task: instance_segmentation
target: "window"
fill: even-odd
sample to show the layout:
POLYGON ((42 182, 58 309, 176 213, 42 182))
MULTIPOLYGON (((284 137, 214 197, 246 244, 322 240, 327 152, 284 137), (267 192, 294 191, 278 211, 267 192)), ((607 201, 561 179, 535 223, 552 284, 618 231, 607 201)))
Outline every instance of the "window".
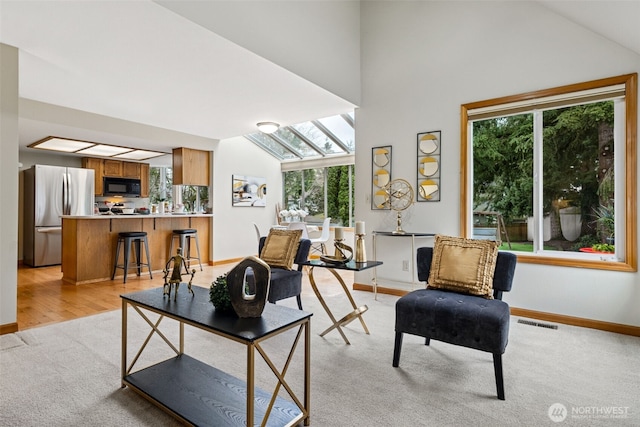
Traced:
POLYGON ((172 186, 172 167, 150 167, 150 183, 149 196, 151 204, 157 204, 161 202, 165 202, 169 205, 183 205, 188 212, 198 211, 206 211, 209 207, 209 187, 205 186, 178 185, 172 186))
POLYGON ((168 167, 150 167, 150 203, 156 204, 162 201, 172 202, 172 168, 168 167))
POLYGON ((462 165, 463 178, 461 230, 466 237, 502 239, 502 249, 516 251, 523 262, 629 271, 637 271, 637 192, 636 183, 637 73, 519 95, 462 105, 462 165))
POLYGON ((329 167, 287 171, 283 172, 284 198, 283 207, 288 210, 294 209, 301 209, 306 211, 310 214, 306 221, 320 223, 327 216, 332 218, 331 223, 351 227, 353 223, 354 165, 341 165, 329 167))

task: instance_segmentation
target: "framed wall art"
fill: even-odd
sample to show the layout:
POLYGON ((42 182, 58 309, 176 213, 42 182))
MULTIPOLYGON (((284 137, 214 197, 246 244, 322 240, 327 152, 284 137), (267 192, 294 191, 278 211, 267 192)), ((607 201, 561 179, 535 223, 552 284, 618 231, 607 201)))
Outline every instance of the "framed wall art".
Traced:
POLYGON ((391 159, 392 149, 391 145, 386 146, 376 147, 372 147, 372 181, 371 204, 371 210, 386 210, 390 209, 389 199, 387 191, 383 188, 391 181, 391 159))
POLYGON ((262 177, 257 177, 241 175, 232 175, 232 206, 237 207, 243 206, 258 207, 266 207, 266 202, 267 191, 266 184, 266 179, 262 177))
POLYGON ((417 170, 416 201, 421 202, 429 202, 440 201, 441 187, 441 131, 432 131, 417 134, 417 170))

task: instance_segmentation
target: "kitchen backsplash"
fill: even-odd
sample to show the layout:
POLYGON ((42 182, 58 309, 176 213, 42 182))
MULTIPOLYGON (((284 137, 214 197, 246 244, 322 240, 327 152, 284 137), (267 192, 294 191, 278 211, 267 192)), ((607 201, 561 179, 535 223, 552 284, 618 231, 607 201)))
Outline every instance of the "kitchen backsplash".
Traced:
POLYGON ((113 197, 109 197, 95 196, 95 202, 99 205, 97 206, 102 206, 109 202, 112 203, 120 203, 124 204, 124 207, 137 209, 145 207, 150 208, 150 198, 133 198, 113 197))

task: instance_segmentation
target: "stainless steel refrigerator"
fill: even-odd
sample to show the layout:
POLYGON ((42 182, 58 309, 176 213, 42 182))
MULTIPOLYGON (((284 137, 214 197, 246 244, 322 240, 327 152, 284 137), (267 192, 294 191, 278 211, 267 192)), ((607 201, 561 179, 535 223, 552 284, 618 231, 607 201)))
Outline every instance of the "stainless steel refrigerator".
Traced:
POLYGON ((23 260, 24 264, 34 267, 61 264, 62 236, 62 222, 61 215, 92 216, 95 202, 94 179, 94 170, 88 169, 41 165, 35 165, 24 171, 24 224, 23 243, 24 253, 23 260))

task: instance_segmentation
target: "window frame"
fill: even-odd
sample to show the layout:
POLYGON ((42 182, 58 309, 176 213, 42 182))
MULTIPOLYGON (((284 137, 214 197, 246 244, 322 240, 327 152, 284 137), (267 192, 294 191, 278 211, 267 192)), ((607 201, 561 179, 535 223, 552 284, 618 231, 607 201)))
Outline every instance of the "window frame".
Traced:
POLYGON ((637 73, 629 74, 562 86, 510 96, 495 98, 461 105, 461 159, 460 228, 462 236, 471 237, 473 232, 472 223, 473 214, 472 193, 472 145, 469 140, 469 112, 476 109, 496 107, 502 105, 528 101, 622 84, 625 88, 625 127, 624 150, 625 161, 624 172, 625 192, 624 199, 624 261, 618 261, 570 258, 517 252, 518 261, 527 263, 618 271, 637 272, 637 119, 638 114, 637 105, 637 73))

